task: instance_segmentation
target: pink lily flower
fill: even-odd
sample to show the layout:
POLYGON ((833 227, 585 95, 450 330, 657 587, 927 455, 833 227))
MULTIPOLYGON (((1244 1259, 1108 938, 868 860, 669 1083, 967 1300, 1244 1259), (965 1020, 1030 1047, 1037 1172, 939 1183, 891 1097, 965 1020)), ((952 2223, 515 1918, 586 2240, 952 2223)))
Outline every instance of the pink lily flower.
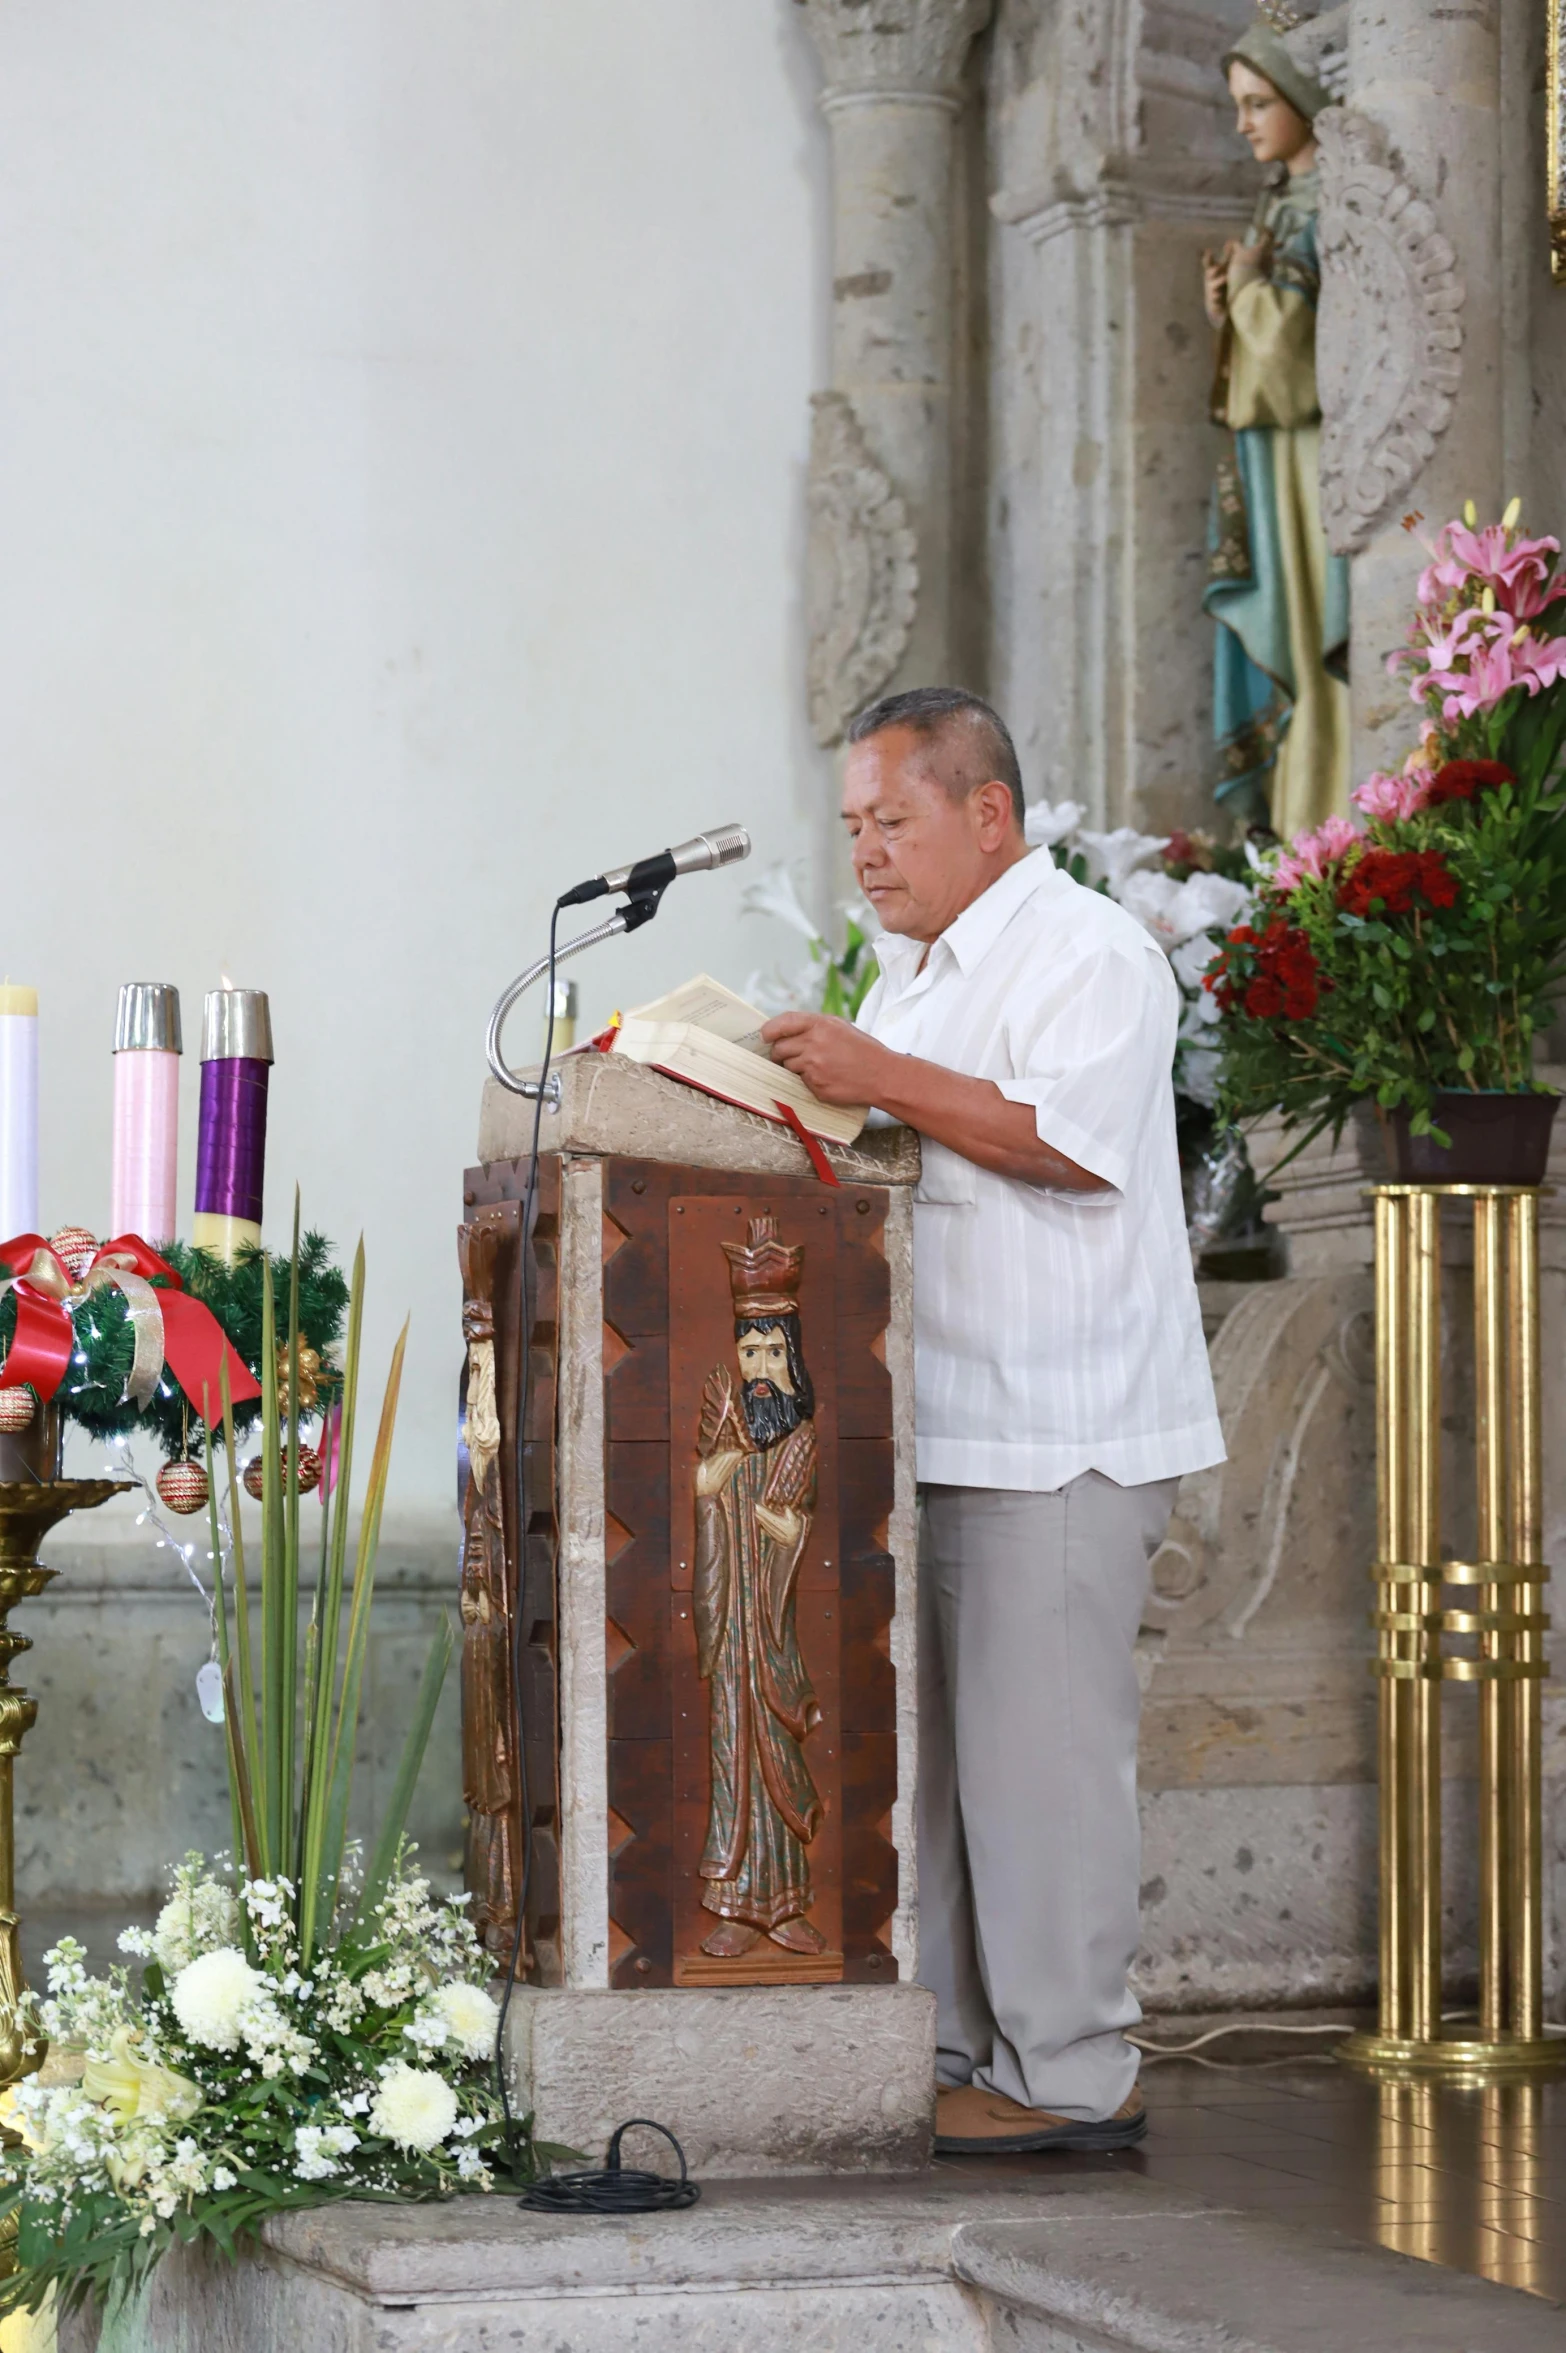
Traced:
MULTIPOLYGON (((1460 670, 1431 674, 1428 684, 1444 694, 1443 715, 1450 722, 1494 707, 1518 684, 1530 683, 1519 667, 1510 640, 1503 637, 1492 643, 1474 646, 1469 653, 1466 674, 1460 670)), ((1537 684, 1529 684, 1529 692, 1538 692, 1537 684)))
POLYGON ((1319 878, 1351 848, 1363 841, 1363 828, 1345 816, 1332 815, 1314 833, 1304 832, 1294 837, 1289 850, 1276 862, 1270 879, 1276 888, 1289 892, 1308 877, 1319 878))
POLYGON ((1430 776, 1426 768, 1398 775, 1377 771, 1352 791, 1351 800, 1365 818, 1391 823, 1404 822, 1417 814, 1427 805, 1430 776))
POLYGON ((1553 559, 1560 555, 1560 543, 1552 537, 1512 540, 1512 534, 1502 523, 1475 529, 1454 521, 1442 530, 1432 551, 1435 560, 1420 577, 1417 593, 1420 604, 1437 607, 1472 586, 1492 589, 1497 604, 1518 620, 1532 618, 1566 593, 1566 578, 1553 579, 1553 559))

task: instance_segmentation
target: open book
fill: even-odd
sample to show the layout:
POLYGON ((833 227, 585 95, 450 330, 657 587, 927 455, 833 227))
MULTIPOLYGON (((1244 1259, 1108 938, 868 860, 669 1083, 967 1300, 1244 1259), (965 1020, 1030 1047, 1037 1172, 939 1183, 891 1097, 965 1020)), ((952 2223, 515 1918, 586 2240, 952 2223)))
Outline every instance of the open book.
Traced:
POLYGON ((626 1015, 609 1049, 755 1113, 779 1120, 779 1104, 787 1105, 810 1132, 844 1146, 855 1141, 865 1123, 868 1108, 830 1106, 818 1101, 800 1077, 772 1059, 759 1031, 767 1017, 709 976, 700 975, 659 999, 626 1015))

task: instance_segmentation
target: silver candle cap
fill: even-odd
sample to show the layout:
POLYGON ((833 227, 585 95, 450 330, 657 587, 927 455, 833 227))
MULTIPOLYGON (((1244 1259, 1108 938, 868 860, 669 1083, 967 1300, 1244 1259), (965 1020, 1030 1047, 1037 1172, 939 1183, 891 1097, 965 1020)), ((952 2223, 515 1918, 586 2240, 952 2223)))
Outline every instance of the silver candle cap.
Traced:
POLYGON ((137 1050, 183 1052, 179 991, 173 984, 130 983, 121 985, 118 999, 114 1043, 114 1053, 137 1050))
POLYGON ((274 1059, 268 997, 262 990, 226 990, 210 992, 205 996, 201 1057, 203 1061, 249 1059, 271 1063, 274 1059))

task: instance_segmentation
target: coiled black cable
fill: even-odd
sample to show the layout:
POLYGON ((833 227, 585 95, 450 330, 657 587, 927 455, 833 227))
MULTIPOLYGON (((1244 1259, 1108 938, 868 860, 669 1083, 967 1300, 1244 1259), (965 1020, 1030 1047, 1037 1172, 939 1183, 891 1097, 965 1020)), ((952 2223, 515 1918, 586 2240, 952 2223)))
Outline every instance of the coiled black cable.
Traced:
POLYGON ((672 2132, 651 2119, 634 2118, 619 2126, 609 2143, 605 2170, 558 2173, 532 2186, 518 2201, 524 2210, 552 2214, 624 2215, 689 2208, 700 2199, 700 2186, 689 2179, 684 2151, 672 2132), (670 2142, 680 2162, 680 2179, 621 2165, 621 2146, 625 2133, 637 2127, 653 2130, 670 2142))

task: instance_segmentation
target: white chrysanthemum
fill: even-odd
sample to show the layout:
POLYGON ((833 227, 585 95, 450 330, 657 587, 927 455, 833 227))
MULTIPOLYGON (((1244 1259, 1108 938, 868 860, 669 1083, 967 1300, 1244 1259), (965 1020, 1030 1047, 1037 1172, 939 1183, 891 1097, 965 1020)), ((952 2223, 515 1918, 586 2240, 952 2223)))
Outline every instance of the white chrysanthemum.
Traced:
POLYGON ((423 2153, 433 2150, 450 2134, 458 2118, 458 2103, 452 2087, 433 2071, 414 2068, 399 2060, 392 2062, 381 2075, 379 2092, 369 2118, 370 2131, 408 2150, 423 2153))
POLYGON ((462 1981, 441 1986, 432 1996, 430 2005, 442 2021, 450 2038, 465 2057, 476 2060, 489 2056, 494 2047, 498 2015, 495 2005, 483 1988, 462 1981))
POLYGON ((200 1955, 232 1945, 238 1929, 237 1907, 229 1891, 209 1879, 178 1890, 159 1914, 151 1938, 152 1953, 169 1976, 179 1973, 200 1955))
POLYGON ((211 2049, 230 2052, 240 2046, 243 2016, 263 1992, 266 1982, 235 1947, 224 1947, 195 1959, 176 1977, 171 1990, 172 2003, 182 2028, 191 2041, 211 2049))

